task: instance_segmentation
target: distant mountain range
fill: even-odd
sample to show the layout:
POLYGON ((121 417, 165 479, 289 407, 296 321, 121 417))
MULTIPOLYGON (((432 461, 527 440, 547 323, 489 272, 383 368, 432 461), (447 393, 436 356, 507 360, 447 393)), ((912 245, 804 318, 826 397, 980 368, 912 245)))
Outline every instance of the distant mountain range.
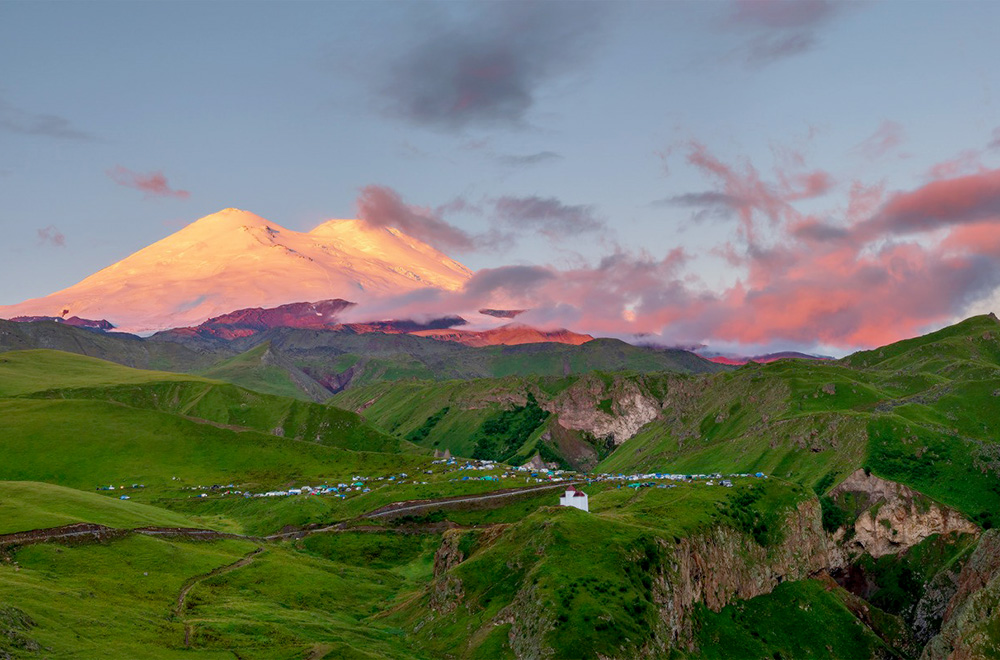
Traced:
POLYGON ((719 355, 701 355, 711 361, 720 364, 737 366, 746 364, 753 362, 760 364, 764 364, 783 359, 831 360, 835 358, 827 356, 821 356, 792 351, 786 351, 782 352, 770 353, 750 357, 719 355))

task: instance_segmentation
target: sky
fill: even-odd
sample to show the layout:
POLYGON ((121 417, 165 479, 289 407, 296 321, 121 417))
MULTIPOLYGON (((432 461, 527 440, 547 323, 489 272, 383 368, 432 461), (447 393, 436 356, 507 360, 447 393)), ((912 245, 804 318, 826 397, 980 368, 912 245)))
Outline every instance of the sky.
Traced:
MULTIPOLYGON (((995 38, 1000 2, 887 0, 858 2, 751 0, 700 2, 2 2, 0 18, 0 305, 59 291, 205 215, 230 207, 249 210, 291 230, 306 231, 329 218, 360 217, 371 226, 395 226, 478 271, 460 298, 499 296, 531 309, 524 321, 663 345, 700 345, 747 354, 785 348, 839 355, 918 334, 1000 306, 1000 43, 995 38)), ((455 295, 429 292, 384 303, 383 314, 448 312, 455 295)))

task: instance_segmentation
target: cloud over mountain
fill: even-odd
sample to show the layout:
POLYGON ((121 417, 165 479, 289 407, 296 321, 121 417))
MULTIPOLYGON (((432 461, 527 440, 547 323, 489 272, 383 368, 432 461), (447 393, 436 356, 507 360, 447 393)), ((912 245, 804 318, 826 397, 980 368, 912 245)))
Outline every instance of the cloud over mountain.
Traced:
POLYGON ((471 4, 464 19, 444 15, 418 42, 412 43, 391 61, 381 93, 390 113, 419 125, 451 130, 474 126, 519 126, 524 124, 543 87, 554 80, 577 71, 593 47, 601 26, 602 6, 594 3, 531 2, 471 4))

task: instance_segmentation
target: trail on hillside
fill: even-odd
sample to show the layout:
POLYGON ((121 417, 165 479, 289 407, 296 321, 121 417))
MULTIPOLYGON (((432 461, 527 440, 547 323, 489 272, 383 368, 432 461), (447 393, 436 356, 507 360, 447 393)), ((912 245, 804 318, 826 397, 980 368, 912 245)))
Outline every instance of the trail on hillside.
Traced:
MULTIPOLYGON (((190 578, 186 581, 179 592, 173 612, 174 617, 181 618, 188 594, 196 585, 205 580, 216 576, 228 573, 248 565, 253 562, 257 555, 264 551, 264 547, 258 547, 237 561, 215 569, 207 573, 190 578)), ((185 623, 185 636, 184 643, 185 647, 189 647, 192 627, 189 623, 185 623)))
POLYGON ((30 530, 0 535, 0 548, 58 541, 98 542, 120 538, 134 534, 156 537, 163 537, 216 540, 221 539, 231 539, 261 542, 259 537, 222 532, 214 530, 198 528, 163 527, 117 528, 91 523, 75 523, 58 527, 30 530))
MULTIPOLYGON (((394 502, 360 515, 351 520, 363 520, 423 511, 433 510, 446 506, 500 499, 511 499, 532 493, 564 488, 582 483, 578 480, 523 488, 513 488, 466 496, 453 496, 422 500, 413 500, 394 502)), ((348 526, 348 521, 343 521, 311 529, 300 529, 266 536, 263 540, 272 541, 294 538, 301 538, 312 534, 345 531, 370 531, 366 528, 348 526)), ((379 528, 374 529, 384 531, 379 528)))
POLYGON ((494 500, 513 499, 534 493, 565 488, 583 483, 579 481, 569 481, 522 488, 513 488, 465 496, 452 496, 432 499, 399 501, 382 506, 351 519, 313 528, 302 528, 261 537, 197 528, 163 527, 116 528, 98 524, 81 522, 57 527, 36 529, 0 535, 0 549, 19 546, 61 541, 98 542, 116 539, 136 534, 154 537, 162 537, 209 540, 233 539, 261 543, 301 537, 314 534, 341 531, 384 531, 380 528, 351 527, 347 524, 352 521, 369 520, 394 515, 407 514, 450 506, 494 500))

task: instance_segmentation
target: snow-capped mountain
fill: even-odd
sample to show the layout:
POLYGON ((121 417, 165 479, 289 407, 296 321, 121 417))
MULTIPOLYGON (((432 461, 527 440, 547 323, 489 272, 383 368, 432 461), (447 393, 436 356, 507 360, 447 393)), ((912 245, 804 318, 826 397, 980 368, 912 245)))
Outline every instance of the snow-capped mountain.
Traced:
POLYGON ((63 290, 43 297, 0 308, 0 317, 45 316, 105 319, 124 332, 143 333, 197 324, 244 307, 272 307, 297 301, 339 299, 363 304, 366 300, 428 287, 459 290, 473 273, 467 268, 428 245, 391 228, 374 228, 353 219, 330 220, 308 232, 294 232, 249 212, 230 208, 206 217, 63 290))

